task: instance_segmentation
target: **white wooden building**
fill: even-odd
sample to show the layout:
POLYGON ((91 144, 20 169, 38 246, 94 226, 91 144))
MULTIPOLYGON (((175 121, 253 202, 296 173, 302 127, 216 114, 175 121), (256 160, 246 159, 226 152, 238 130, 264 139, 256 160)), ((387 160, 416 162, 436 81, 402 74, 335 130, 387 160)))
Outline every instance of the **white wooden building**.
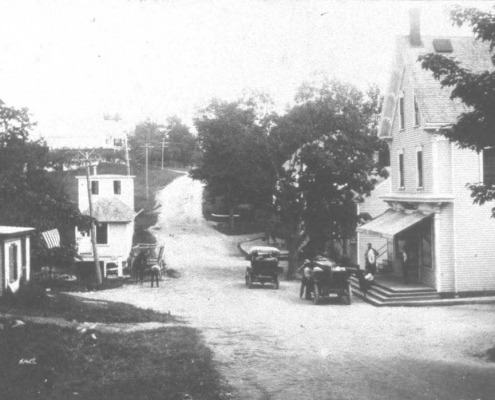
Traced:
POLYGON ((434 288, 443 295, 495 292, 495 221, 491 216, 492 204, 474 205, 466 183, 492 182, 495 169, 495 152, 489 149, 480 153, 460 148, 449 141, 442 133, 452 125, 460 114, 468 108, 459 101, 450 99, 450 89, 442 88, 429 71, 423 70, 418 60, 418 55, 435 52, 460 60, 462 66, 475 71, 493 70, 493 66, 488 46, 472 37, 433 37, 421 36, 418 16, 412 15, 410 36, 397 37, 394 64, 384 104, 379 133, 379 137, 389 142, 391 161, 391 192, 379 196, 389 207, 383 214, 358 229, 359 260, 363 258, 362 251, 370 236, 379 237, 387 241, 390 248, 388 255, 394 274, 401 276, 402 264, 399 254, 403 248, 407 248, 416 281, 434 288))
POLYGON ((31 264, 30 255, 30 235, 34 232, 34 228, 6 226, 0 226, 0 296, 3 295, 10 285, 14 292, 19 287, 20 281, 23 276, 26 281, 29 281, 31 272, 30 269, 31 264))
MULTIPOLYGON (((125 262, 131 250, 134 231, 134 176, 122 175, 90 175, 90 185, 93 207, 93 216, 97 219, 96 236, 97 248, 100 264, 102 264, 106 275, 107 266, 117 267, 117 275, 121 276, 125 262)), ((78 247, 78 252, 83 261, 94 261, 91 240, 89 232, 81 233, 76 230, 76 239, 78 247)), ((87 176, 77 176, 78 182, 78 206, 82 213, 89 215, 89 202, 87 188, 87 176)))

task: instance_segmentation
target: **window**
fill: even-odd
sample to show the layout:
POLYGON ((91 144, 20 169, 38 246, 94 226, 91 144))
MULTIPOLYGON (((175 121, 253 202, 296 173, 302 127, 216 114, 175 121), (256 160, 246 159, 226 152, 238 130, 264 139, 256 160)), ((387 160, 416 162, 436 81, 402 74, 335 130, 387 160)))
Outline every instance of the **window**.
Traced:
POLYGON ((423 153, 422 149, 418 149, 416 152, 417 158, 417 187, 419 188, 423 188, 423 153))
POLYGON ((123 140, 121 139, 114 139, 114 147, 122 147, 123 145, 123 140))
POLYGON ((404 104, 404 95, 402 95, 399 99, 399 118, 400 128, 401 130, 405 129, 405 123, 404 104))
POLYGON ((18 248, 17 244, 11 244, 9 247, 9 282, 15 282, 18 278, 18 248))
POLYGON ((490 185, 495 184, 495 148, 486 148, 483 151, 482 159, 483 157, 483 183, 490 185))
POLYGON ((119 180, 115 180, 117 181, 113 181, 114 194, 121 194, 121 181, 119 180))
POLYGON ((420 115, 419 108, 416 96, 415 95, 414 102, 414 107, 415 117, 414 122, 415 120, 415 126, 419 126, 420 124, 420 115))
POLYGON ((108 244, 108 224, 106 223, 98 223, 96 227, 96 240, 97 244, 108 244))
POLYGON ((399 154, 399 161, 398 159, 399 165, 399 188, 404 188, 405 184, 404 183, 404 154, 402 150, 399 154))
POLYGON ((91 181, 91 193, 94 195, 98 195, 99 193, 99 182, 97 181, 91 181))

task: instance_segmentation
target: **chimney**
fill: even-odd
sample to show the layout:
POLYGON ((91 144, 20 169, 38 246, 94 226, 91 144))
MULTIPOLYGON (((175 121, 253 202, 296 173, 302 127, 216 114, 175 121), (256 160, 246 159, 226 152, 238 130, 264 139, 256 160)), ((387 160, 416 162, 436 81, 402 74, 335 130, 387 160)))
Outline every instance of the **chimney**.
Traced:
POLYGON ((92 165, 92 175, 96 176, 97 174, 97 165, 95 164, 96 165, 92 165))
POLYGON ((420 20, 420 10, 417 8, 413 8, 415 9, 410 9, 409 13, 410 21, 410 33, 409 37, 410 43, 413 46, 420 46, 421 44, 420 20))

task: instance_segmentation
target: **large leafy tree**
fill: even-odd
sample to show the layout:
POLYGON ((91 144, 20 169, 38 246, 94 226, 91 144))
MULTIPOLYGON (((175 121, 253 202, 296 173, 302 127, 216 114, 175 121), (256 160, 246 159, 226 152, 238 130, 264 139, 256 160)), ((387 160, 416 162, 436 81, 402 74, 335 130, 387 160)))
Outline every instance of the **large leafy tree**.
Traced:
POLYGON ((154 147, 148 149, 148 159, 149 165, 155 165, 157 166, 161 164, 161 149, 162 143, 166 138, 165 126, 159 124, 151 121, 145 121, 137 125, 133 134, 129 136, 128 143, 131 162, 135 165, 145 165, 145 149, 143 146, 148 145, 154 147))
POLYGON ((249 98, 230 102, 213 100, 195 119, 201 156, 197 166, 192 172, 192 177, 205 183, 211 195, 223 198, 230 216, 230 222, 232 229, 234 224, 234 211, 236 206, 241 203, 249 203, 255 205, 266 203, 271 196, 275 181, 275 176, 268 143, 268 125, 267 118, 259 114, 258 105, 265 99, 255 98, 249 98))
POLYGON ((346 240, 353 234, 357 221, 355 202, 359 196, 370 192, 374 185, 369 174, 376 167, 372 154, 380 149, 380 144, 376 136, 376 116, 378 109, 376 90, 367 96, 352 85, 333 80, 314 85, 306 84, 301 87, 296 97, 296 105, 285 115, 279 119, 271 137, 274 147, 279 149, 278 158, 279 163, 285 162, 279 172, 274 207, 277 233, 285 238, 289 252, 289 276, 293 275, 297 267, 298 253, 304 245, 310 242, 315 252, 326 251, 326 241, 334 239, 346 240))
POLYGON ((183 123, 181 119, 176 116, 174 116, 167 119, 166 129, 168 141, 167 156, 172 163, 187 166, 193 163, 197 147, 196 142, 196 137, 191 132, 188 126, 183 123))
POLYGON ((33 261, 61 263, 74 260, 75 248, 69 238, 74 235, 63 235, 74 231, 74 227, 78 226, 83 228, 87 227, 89 222, 88 217, 82 216, 76 206, 70 202, 67 196, 53 183, 45 169, 49 158, 49 150, 39 142, 29 140, 29 133, 33 126, 26 108, 19 109, 7 106, 0 99, 0 225, 27 226, 36 228, 38 233, 45 230, 57 228, 61 231, 62 243, 61 249, 49 250, 44 246, 39 235, 35 235, 33 242, 33 261))
MULTIPOLYGON (((430 53, 419 58, 424 69, 430 70, 443 87, 452 87, 451 99, 461 99, 469 107, 469 111, 462 113, 455 124, 449 129, 444 131, 443 134, 462 148, 468 148, 479 152, 488 147, 495 148, 495 70, 479 72, 474 72, 464 67, 459 61, 440 54, 430 53)), ((487 43, 492 51, 495 46, 495 12, 488 12, 473 8, 454 7, 450 13, 452 23, 459 26, 469 25, 477 39, 487 43)), ((475 203, 481 204, 495 199, 495 185, 478 183, 469 184, 475 203)), ((492 59, 495 63, 495 54, 492 53, 492 59)), ((495 218, 495 207, 492 211, 495 218)))

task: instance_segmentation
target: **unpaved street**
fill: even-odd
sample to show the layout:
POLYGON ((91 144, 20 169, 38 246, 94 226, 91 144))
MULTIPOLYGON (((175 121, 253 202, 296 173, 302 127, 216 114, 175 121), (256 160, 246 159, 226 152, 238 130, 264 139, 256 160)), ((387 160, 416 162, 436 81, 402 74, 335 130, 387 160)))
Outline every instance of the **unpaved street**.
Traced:
POLYGON ((159 289, 135 285, 111 291, 86 294, 94 298, 128 302, 143 307, 171 313, 183 317, 185 322, 201 330, 207 343, 213 351, 221 372, 232 386, 234 399, 325 399, 439 399, 488 400, 495 399, 495 364, 484 361, 479 355, 486 349, 495 345, 495 305, 484 305, 420 308, 376 308, 357 299, 349 306, 333 303, 317 306, 298 298, 298 282, 281 282, 280 291, 267 288, 247 289, 244 284, 244 273, 247 263, 235 245, 244 238, 224 236, 213 229, 201 216, 201 185, 184 176, 175 180, 160 193, 162 213, 154 232, 159 242, 164 243, 167 263, 182 274, 180 279, 164 279, 159 289))

